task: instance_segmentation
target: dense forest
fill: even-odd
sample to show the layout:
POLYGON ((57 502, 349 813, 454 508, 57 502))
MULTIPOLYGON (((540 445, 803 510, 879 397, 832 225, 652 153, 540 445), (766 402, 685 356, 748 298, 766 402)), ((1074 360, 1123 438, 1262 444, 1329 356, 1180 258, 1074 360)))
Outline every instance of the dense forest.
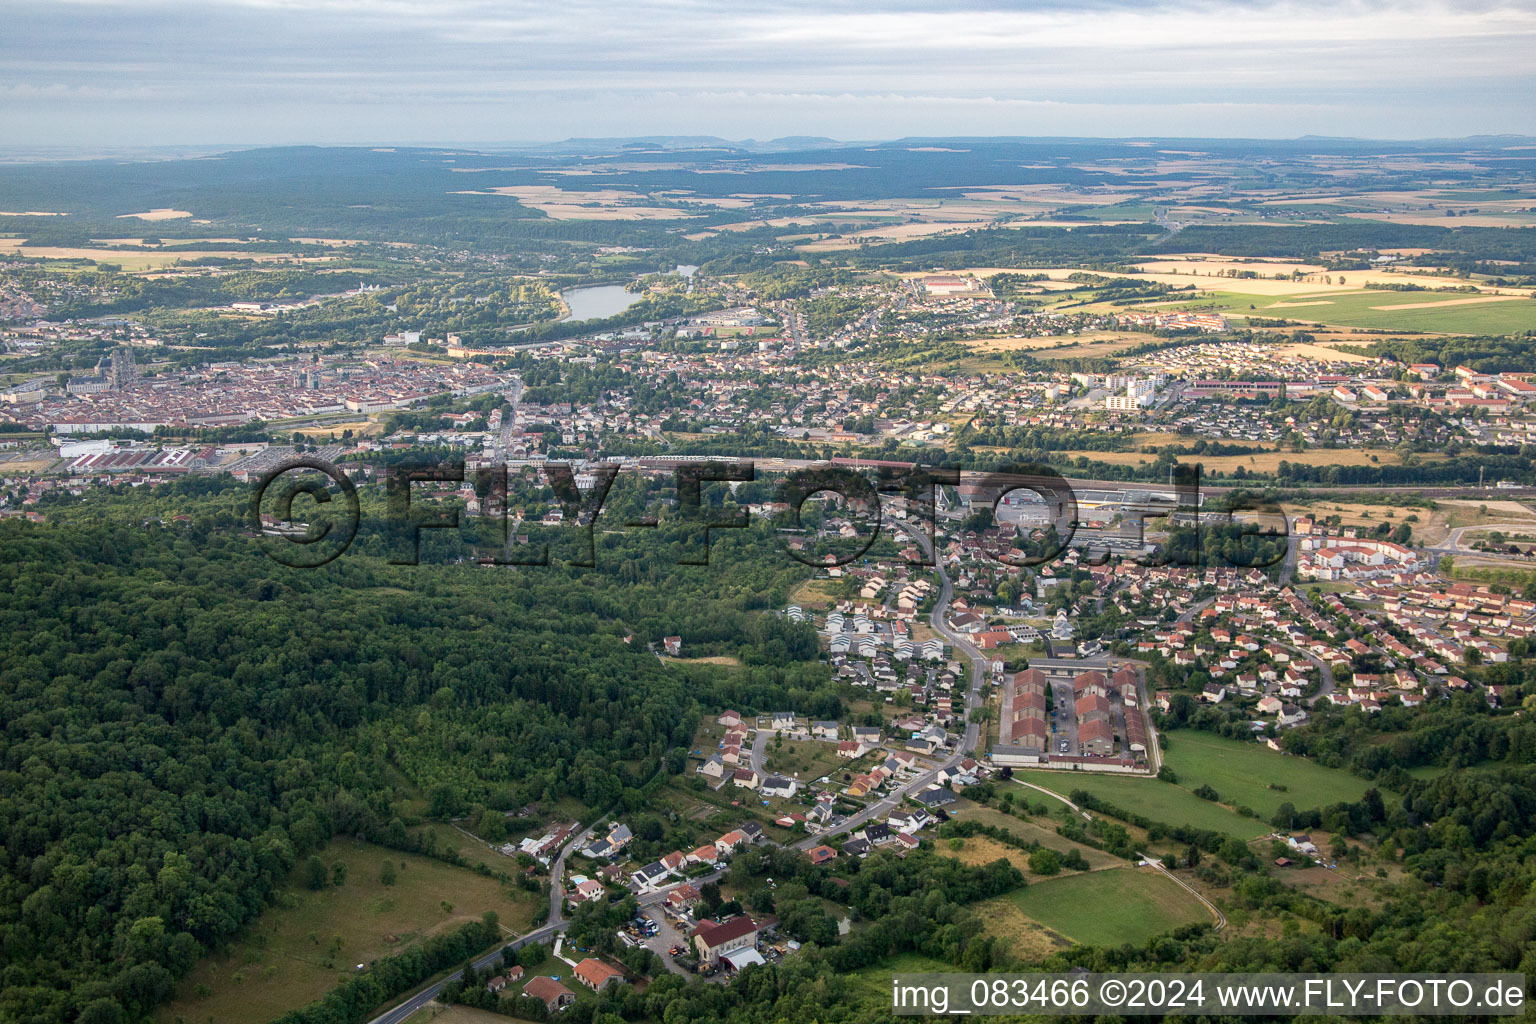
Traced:
POLYGON ((0 1019, 23 1022, 137 1020, 171 994, 179 975, 254 919, 292 866, 337 833, 379 835, 421 798, 440 816, 569 795, 594 808, 609 805, 659 771, 679 771, 703 706, 798 707, 827 716, 842 710, 825 674, 767 662, 803 645, 764 640, 754 610, 778 598, 799 567, 790 559, 753 557, 766 534, 733 530, 714 539, 709 567, 678 567, 667 543, 605 535, 599 571, 488 569, 469 563, 392 566, 361 548, 319 570, 290 570, 273 563, 238 528, 243 486, 175 485, 60 510, 66 526, 0 523, 4 581, 0 609, 7 649, 0 672, 0 889, 0 945, 7 951, 0 1019), (667 669, 647 649, 647 642, 675 633, 754 657, 726 683, 710 668, 667 669), (168 527, 173 510, 192 519, 168 527))

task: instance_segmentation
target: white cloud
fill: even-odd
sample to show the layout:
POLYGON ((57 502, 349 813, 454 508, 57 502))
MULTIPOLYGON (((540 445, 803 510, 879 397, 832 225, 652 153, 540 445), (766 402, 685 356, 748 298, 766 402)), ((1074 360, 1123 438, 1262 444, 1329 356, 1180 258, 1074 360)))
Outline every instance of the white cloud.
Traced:
POLYGON ((346 141, 334 134, 350 112, 369 125, 369 108, 392 107, 393 129, 370 139, 423 139, 461 126, 492 124, 523 139, 668 131, 764 136, 770 132, 872 136, 1016 131, 995 121, 1001 111, 1064 134, 1301 134, 1424 135, 1489 131, 1536 132, 1529 54, 1536 51, 1536 8, 1530 2, 1426 0, 1401 3, 1308 0, 1074 4, 989 1, 939 7, 909 0, 870 4, 782 0, 748 10, 690 0, 570 3, 391 0, 11 0, 7 5, 8 45, 0 55, 0 131, 18 141, 47 143, 45 122, 69 139, 104 128, 151 140, 193 142, 200 131, 244 132, 243 141, 346 141), (1211 111, 1240 111, 1255 119, 1249 129, 1211 111))

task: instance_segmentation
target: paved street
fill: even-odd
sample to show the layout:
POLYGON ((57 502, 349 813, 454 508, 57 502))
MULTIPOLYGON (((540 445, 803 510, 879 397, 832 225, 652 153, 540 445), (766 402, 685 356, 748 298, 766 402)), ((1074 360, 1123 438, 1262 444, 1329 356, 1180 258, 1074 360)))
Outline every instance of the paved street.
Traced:
MULTIPOLYGON (((929 619, 930 625, 971 662, 970 684, 965 701, 967 724, 953 755, 937 768, 925 772, 894 790, 890 795, 849 817, 838 826, 796 843, 795 849, 809 850, 831 838, 854 831, 869 822, 882 817, 900 805, 903 798, 926 787, 935 781, 938 770, 956 766, 975 751, 981 739, 981 727, 968 721, 969 712, 981 705, 981 689, 985 676, 986 660, 966 639, 949 628, 945 616, 953 596, 953 584, 943 566, 935 560, 935 567, 941 582, 941 589, 929 619)), ((933 555, 931 543, 922 529, 898 520, 893 525, 911 537, 930 559, 933 555)))

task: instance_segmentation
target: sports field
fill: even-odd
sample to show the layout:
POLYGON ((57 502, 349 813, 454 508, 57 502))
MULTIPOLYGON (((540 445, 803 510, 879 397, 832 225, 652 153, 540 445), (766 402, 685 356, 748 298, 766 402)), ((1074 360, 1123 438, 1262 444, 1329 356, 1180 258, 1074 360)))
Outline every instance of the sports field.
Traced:
POLYGON ((1249 807, 1270 818, 1282 803, 1288 802, 1302 810, 1318 808, 1340 802, 1358 800, 1373 783, 1342 770, 1325 767, 1309 759, 1275 752, 1257 743, 1229 739, 1204 732, 1185 729, 1169 733, 1164 762, 1177 773, 1179 786, 1193 789, 1207 784, 1217 791, 1223 803, 1249 807))
POLYGON ((1137 943, 1183 925, 1211 921, 1210 912, 1179 885, 1154 869, 1128 867, 1082 875, 1071 875, 1033 883, 1003 897, 1013 903, 1026 917, 1079 943, 1117 946, 1126 942, 1137 943))

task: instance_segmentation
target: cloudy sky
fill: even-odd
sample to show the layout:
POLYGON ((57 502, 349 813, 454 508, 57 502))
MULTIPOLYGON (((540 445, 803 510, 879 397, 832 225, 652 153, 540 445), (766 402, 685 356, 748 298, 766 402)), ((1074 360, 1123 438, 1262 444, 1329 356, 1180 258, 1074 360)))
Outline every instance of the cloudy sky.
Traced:
POLYGON ((1232 0, 1045 0, 1035 3, 771 0, 746 10, 728 0, 505 0, 0 0, 0 146, 105 146, 286 143, 488 143, 649 134, 709 134, 740 139, 804 134, 863 140, 911 135, 1155 135, 1280 137, 1314 134, 1404 138, 1536 132, 1536 0, 1284 0, 1267 4, 1232 0))

